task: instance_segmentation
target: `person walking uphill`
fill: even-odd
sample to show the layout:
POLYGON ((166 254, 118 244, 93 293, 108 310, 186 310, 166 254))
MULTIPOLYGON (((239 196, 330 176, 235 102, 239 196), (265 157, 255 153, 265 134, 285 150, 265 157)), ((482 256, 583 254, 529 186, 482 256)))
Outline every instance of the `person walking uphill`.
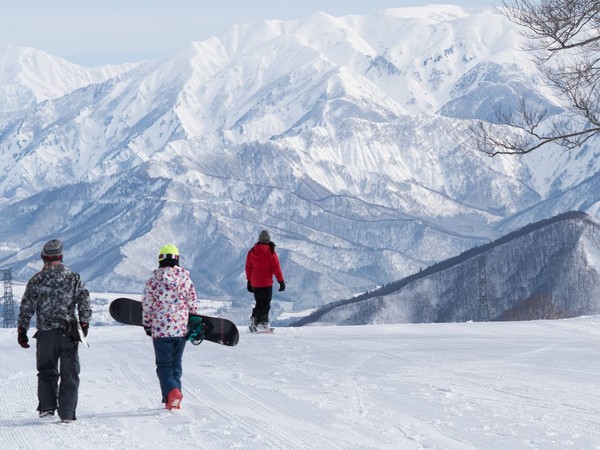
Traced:
POLYGON ((269 314, 272 297, 273 275, 279 283, 279 291, 284 291, 286 287, 278 256, 275 250, 276 245, 272 242, 268 231, 264 230, 260 232, 258 241, 250 250, 247 254, 245 267, 245 271, 247 280, 247 290, 254 294, 255 302, 255 306, 252 311, 249 327, 250 332, 262 331, 269 329, 269 314))
POLYGON ((37 314, 37 331, 33 336, 36 340, 36 362, 38 374, 38 409, 40 417, 52 417, 56 411, 63 422, 76 421, 76 410, 78 399, 80 365, 78 351, 78 336, 75 309, 77 309, 81 327, 86 337, 92 313, 89 295, 79 274, 71 271, 62 263, 63 255, 63 243, 59 240, 51 240, 44 245, 41 255, 44 264, 42 270, 31 278, 28 283, 20 305, 20 311, 18 319, 18 343, 24 348, 30 348, 27 332, 33 315, 37 314))
POLYGON ((200 307, 194 285, 187 270, 179 266, 179 252, 176 246, 172 244, 161 247, 158 258, 159 267, 155 269, 151 277, 146 283, 142 300, 143 310, 143 324, 147 335, 153 338, 153 345, 155 354, 156 372, 158 377, 162 395, 162 401, 167 409, 179 409, 182 398, 182 358, 187 339, 189 314, 200 314, 200 307))

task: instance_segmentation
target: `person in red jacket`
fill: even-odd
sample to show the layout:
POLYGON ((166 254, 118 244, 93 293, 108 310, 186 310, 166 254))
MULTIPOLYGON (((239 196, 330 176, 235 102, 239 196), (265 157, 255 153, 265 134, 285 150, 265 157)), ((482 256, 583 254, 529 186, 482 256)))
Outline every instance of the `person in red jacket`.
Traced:
POLYGON ((286 287, 278 256, 275 250, 275 245, 271 240, 269 233, 266 229, 260 232, 258 241, 247 254, 245 269, 247 281, 247 290, 254 294, 255 302, 255 306, 252 311, 249 327, 250 332, 255 332, 269 329, 269 318, 268 318, 272 297, 273 275, 279 283, 279 292, 284 291, 286 287))

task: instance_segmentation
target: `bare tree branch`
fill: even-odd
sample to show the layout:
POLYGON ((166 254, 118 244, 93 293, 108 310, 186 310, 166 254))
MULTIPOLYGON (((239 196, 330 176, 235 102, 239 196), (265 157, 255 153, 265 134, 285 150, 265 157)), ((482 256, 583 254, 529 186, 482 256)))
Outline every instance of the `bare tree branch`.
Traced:
POLYGON ((543 80, 564 103, 564 114, 557 118, 539 105, 532 105, 522 100, 515 111, 494 111, 502 128, 481 122, 471 128, 475 148, 491 156, 499 154, 525 154, 555 142, 567 150, 577 148, 600 133, 600 0, 505 0, 500 12, 513 22, 521 27, 521 34, 529 40, 526 50, 530 52, 543 80))

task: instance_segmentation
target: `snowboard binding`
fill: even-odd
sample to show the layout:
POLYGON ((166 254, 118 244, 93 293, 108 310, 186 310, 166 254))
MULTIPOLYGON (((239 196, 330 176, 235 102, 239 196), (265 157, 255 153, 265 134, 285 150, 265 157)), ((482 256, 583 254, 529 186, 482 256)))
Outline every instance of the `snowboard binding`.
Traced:
POLYGON ((201 317, 197 316, 191 316, 189 322, 190 331, 189 331, 187 339, 194 345, 200 345, 204 339, 204 323, 201 317))

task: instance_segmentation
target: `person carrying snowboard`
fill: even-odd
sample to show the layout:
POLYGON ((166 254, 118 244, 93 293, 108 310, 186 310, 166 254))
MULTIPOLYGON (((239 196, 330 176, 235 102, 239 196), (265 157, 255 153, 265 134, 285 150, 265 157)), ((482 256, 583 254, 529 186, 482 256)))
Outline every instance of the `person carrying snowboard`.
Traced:
POLYGON ((31 278, 28 283, 20 305, 17 330, 18 334, 17 341, 24 348, 29 348, 27 333, 32 316, 36 313, 37 331, 32 337, 36 338, 36 362, 38 374, 38 411, 41 418, 54 416, 56 410, 62 422, 76 421, 76 411, 78 396, 80 366, 78 352, 79 338, 75 312, 77 308, 81 327, 85 336, 89 330, 89 324, 92 314, 89 295, 79 274, 71 271, 63 263, 63 243, 59 240, 51 240, 44 245, 41 255, 44 264, 42 270, 31 278))
POLYGON ((162 399, 166 409, 179 409, 182 398, 182 358, 188 335, 188 323, 190 314, 200 314, 200 307, 194 285, 187 270, 179 266, 179 250, 173 243, 161 247, 158 258, 159 267, 153 271, 151 278, 146 282, 142 299, 143 317, 143 325, 147 335, 152 337, 155 355, 156 371, 161 389, 162 399))
POLYGON ((255 304, 250 319, 249 328, 250 332, 269 330, 269 314, 272 297, 273 275, 279 283, 279 292, 284 291, 286 287, 278 256, 275 250, 276 244, 272 242, 268 230, 261 230, 258 241, 249 251, 246 258, 245 270, 247 281, 247 290, 254 294, 255 304))

